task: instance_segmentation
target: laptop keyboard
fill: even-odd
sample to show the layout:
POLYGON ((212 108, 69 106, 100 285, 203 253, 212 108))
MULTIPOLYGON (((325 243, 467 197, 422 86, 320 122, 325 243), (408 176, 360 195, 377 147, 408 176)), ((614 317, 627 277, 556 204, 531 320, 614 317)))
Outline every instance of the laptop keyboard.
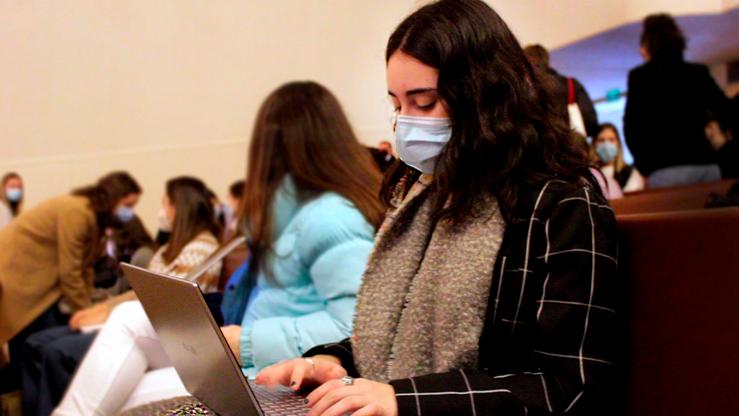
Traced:
POLYGON ((274 390, 271 390, 263 386, 257 385, 249 381, 251 387, 263 412, 269 416, 273 415, 294 416, 303 416, 307 413, 308 409, 304 403, 304 398, 286 387, 279 387, 274 390))

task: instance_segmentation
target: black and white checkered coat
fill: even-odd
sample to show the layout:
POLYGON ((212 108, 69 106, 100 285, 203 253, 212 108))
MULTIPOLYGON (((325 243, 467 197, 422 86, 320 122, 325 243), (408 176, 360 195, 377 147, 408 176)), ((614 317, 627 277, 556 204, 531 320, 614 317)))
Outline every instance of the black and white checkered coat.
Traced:
MULTIPOLYGON (((617 230, 614 214, 604 199, 585 186, 556 181, 522 192, 513 220, 508 223, 494 269, 486 321, 480 341, 479 367, 392 381, 396 393, 400 415, 514 415, 569 414, 597 415, 609 412, 611 387, 616 371, 614 365, 616 344, 617 230)), ((357 377, 351 353, 351 343, 346 340, 341 343, 317 347, 305 355, 330 354, 339 357, 346 368, 357 377)))

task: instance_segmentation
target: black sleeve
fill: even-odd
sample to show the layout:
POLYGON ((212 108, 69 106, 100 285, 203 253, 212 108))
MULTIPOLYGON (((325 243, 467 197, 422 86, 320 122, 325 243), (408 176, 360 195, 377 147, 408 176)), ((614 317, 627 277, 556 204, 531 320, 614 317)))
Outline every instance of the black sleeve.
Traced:
POLYGON ((640 134, 642 126, 641 118, 644 113, 642 106, 643 99, 640 95, 641 92, 638 84, 637 77, 632 70, 629 74, 628 78, 627 97, 623 120, 624 138, 627 145, 634 158, 634 164, 639 171, 647 175, 652 172, 644 165, 643 156, 640 145, 644 139, 640 134))
POLYGON ((589 95, 583 85, 578 80, 572 79, 575 85, 576 101, 581 112, 585 124, 586 132, 589 137, 595 137, 597 134, 599 125, 596 111, 593 103, 589 95))
POLYGON ((514 374, 492 374, 482 370, 460 370, 393 381, 400 415, 475 415, 608 414, 610 407, 607 401, 615 374, 616 332, 615 292, 617 265, 617 230, 613 212, 602 199, 584 189, 559 201, 547 222, 545 270, 548 276, 536 321, 536 336, 533 342, 531 371, 514 374))
POLYGON ((318 355, 330 355, 336 357, 340 360, 342 366, 347 372, 350 377, 360 377, 354 363, 351 341, 347 338, 337 343, 320 345, 310 349, 302 357, 310 357, 318 355))
POLYGON ((733 122, 730 105, 730 100, 717 84, 706 66, 702 66, 701 70, 702 90, 705 95, 705 98, 708 109, 712 116, 725 128, 729 126, 733 122))

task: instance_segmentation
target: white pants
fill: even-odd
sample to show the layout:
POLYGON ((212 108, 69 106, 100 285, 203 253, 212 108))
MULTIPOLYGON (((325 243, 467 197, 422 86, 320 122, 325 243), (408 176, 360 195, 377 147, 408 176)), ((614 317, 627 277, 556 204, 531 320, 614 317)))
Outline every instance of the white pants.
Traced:
POLYGON ((140 303, 134 301, 123 303, 113 310, 108 320, 102 328, 80 366, 62 401, 52 414, 58 416, 114 415, 121 411, 147 403, 188 394, 162 347, 160 342, 140 303))

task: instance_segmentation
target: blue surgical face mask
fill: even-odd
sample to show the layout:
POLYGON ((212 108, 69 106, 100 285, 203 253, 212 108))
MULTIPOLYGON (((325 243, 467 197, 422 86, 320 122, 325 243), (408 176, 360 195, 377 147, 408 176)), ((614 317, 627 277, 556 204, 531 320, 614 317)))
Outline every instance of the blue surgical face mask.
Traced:
POLYGON ((120 206, 115 211, 115 215, 120 222, 125 223, 130 221, 134 218, 135 214, 134 209, 130 207, 126 206, 120 206))
POLYGON ((23 195, 23 192, 21 188, 17 188, 13 187, 14 188, 7 188, 6 191, 6 197, 8 201, 13 202, 17 202, 21 200, 23 195))
POLYGON ((618 153, 618 148, 615 143, 611 142, 604 142, 596 144, 596 152, 603 163, 607 164, 613 161, 617 157, 618 153))
POLYGON ((444 118, 401 116, 397 116, 395 132, 398 155, 404 163, 426 174, 433 174, 437 159, 450 139, 452 133, 451 118, 444 118))

